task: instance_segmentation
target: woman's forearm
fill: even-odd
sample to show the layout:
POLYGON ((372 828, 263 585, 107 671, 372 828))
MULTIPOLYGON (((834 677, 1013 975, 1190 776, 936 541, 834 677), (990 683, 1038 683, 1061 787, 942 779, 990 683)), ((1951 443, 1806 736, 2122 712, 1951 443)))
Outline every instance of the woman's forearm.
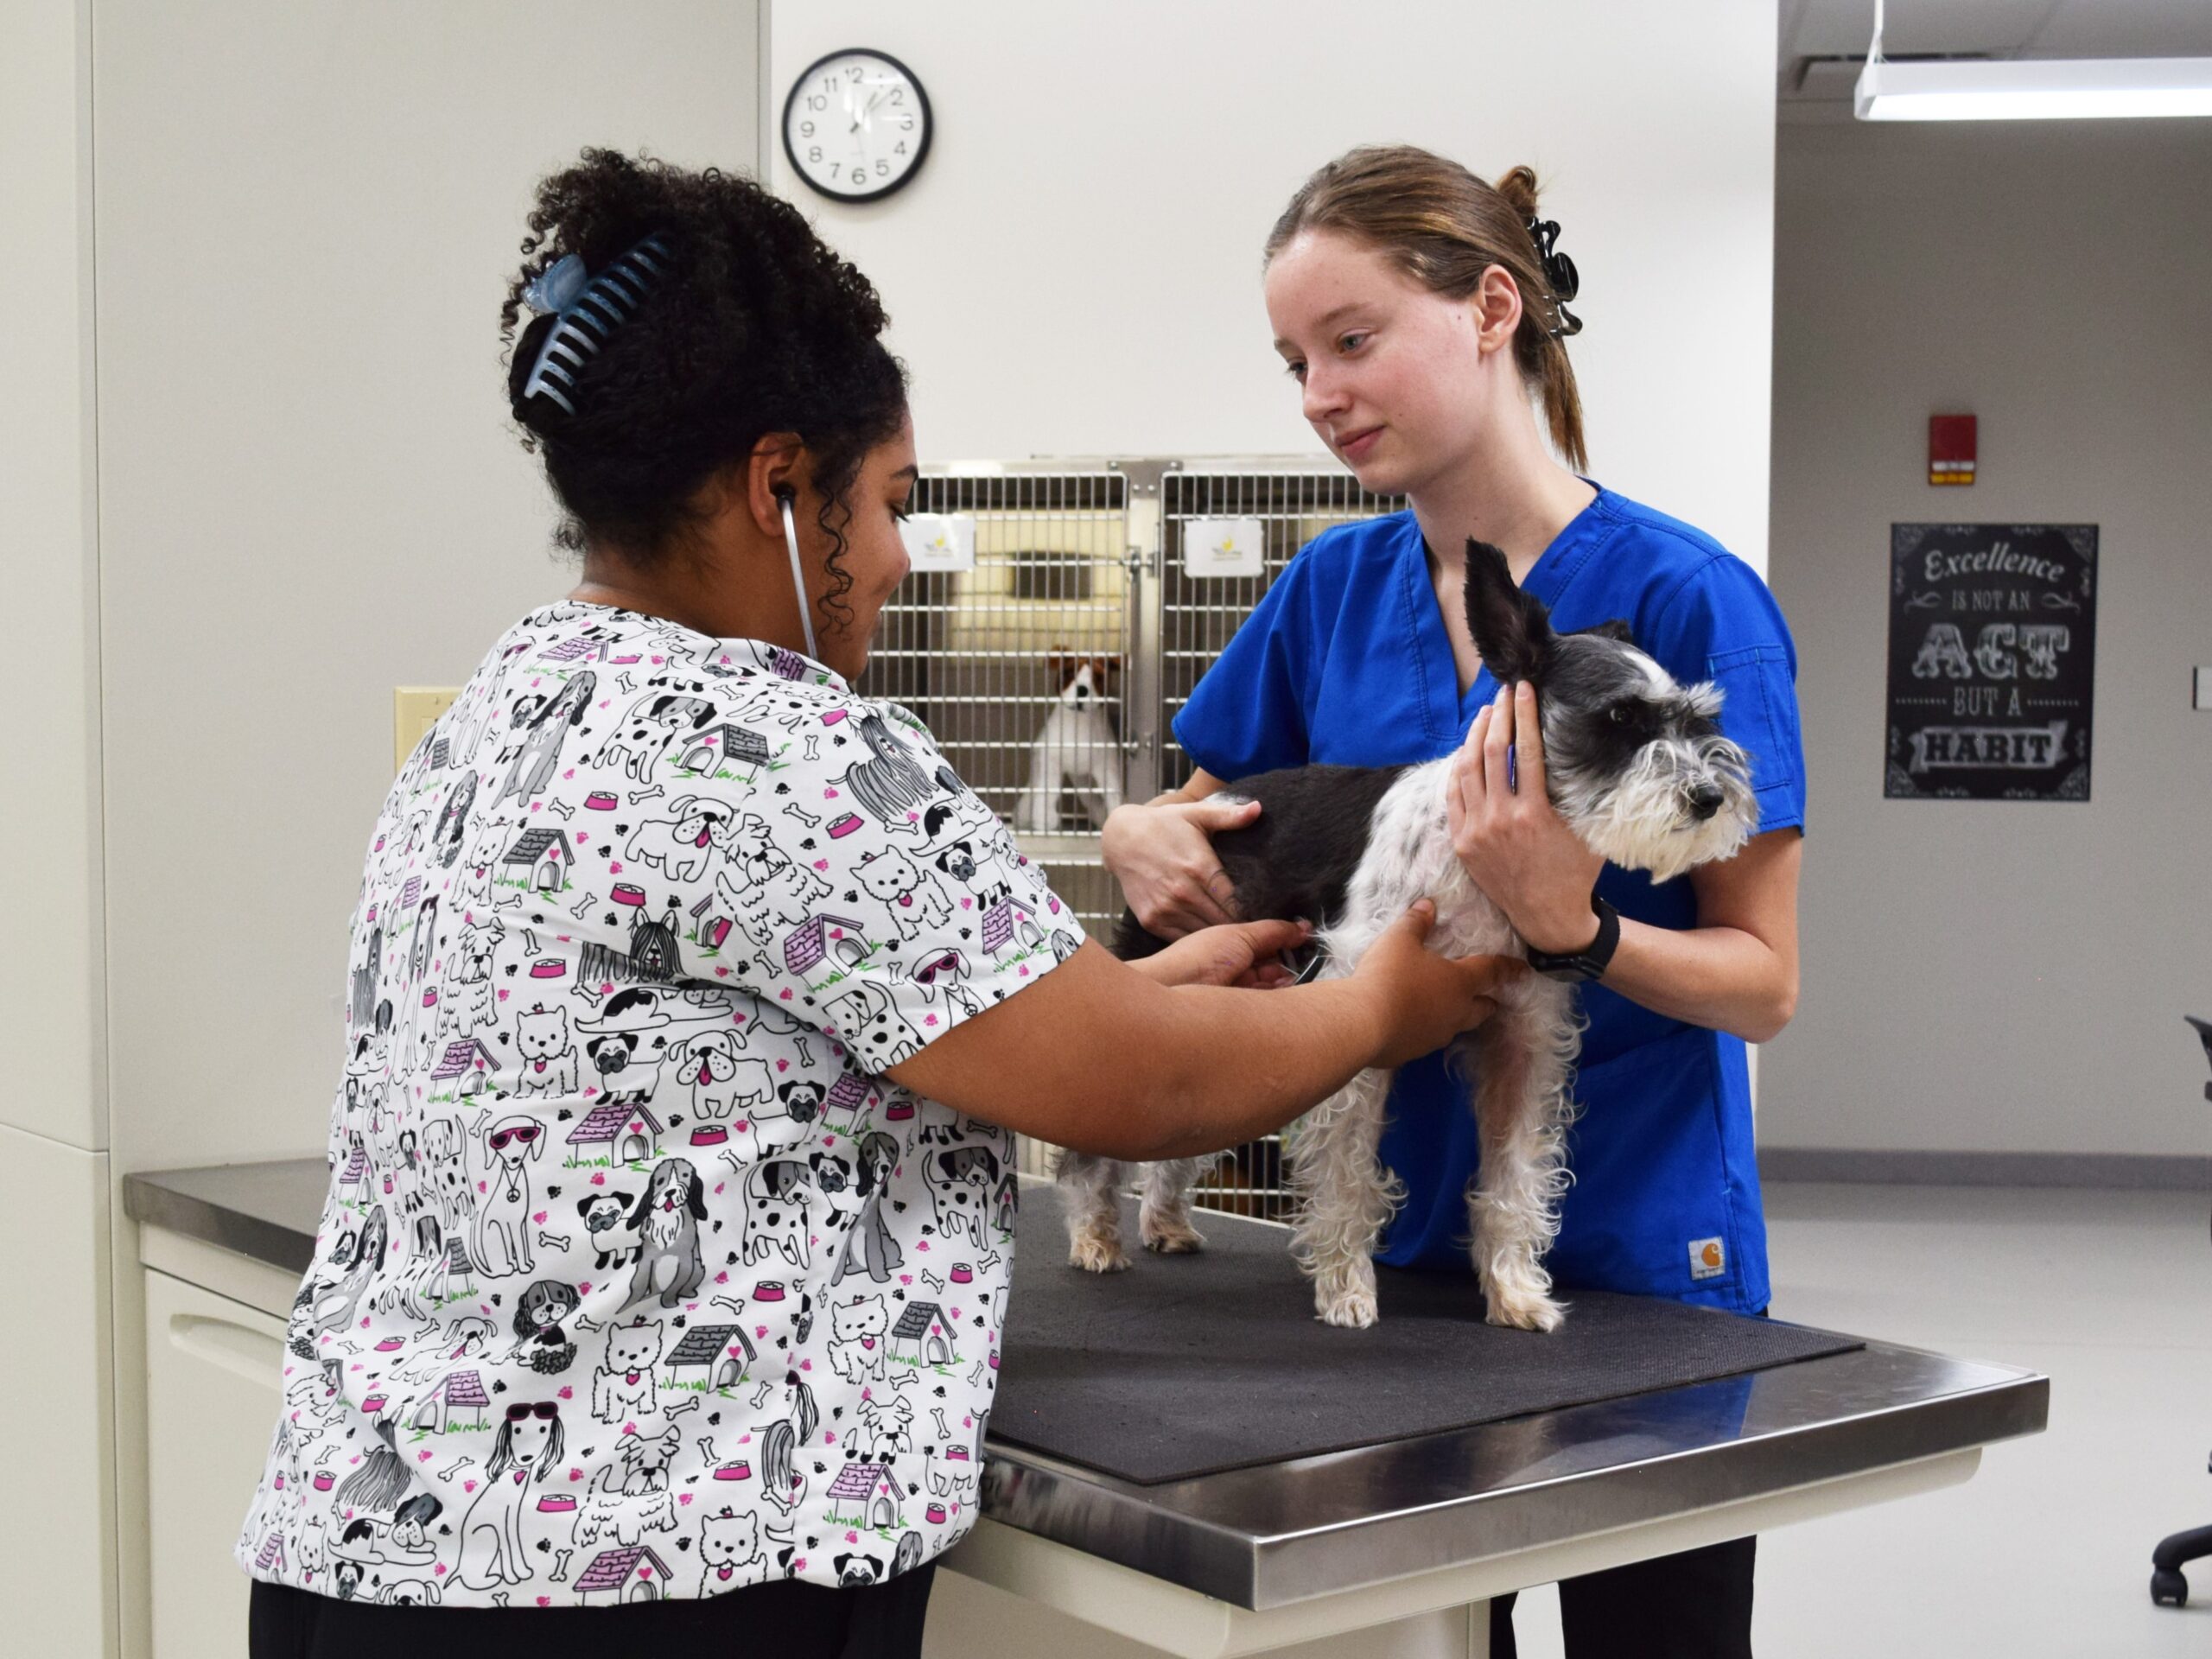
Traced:
POLYGON ((1149 1044, 1159 1085, 1147 1104, 1144 1133, 1154 1137, 1150 1148, 1137 1154, 1148 1160, 1192 1155, 1256 1139, 1334 1093, 1373 1061, 1386 1026, 1367 988, 1347 979, 1261 994, 1211 986, 1182 986, 1173 989, 1174 1020, 1149 1044))
POLYGON ((1792 1018, 1798 994, 1795 974, 1769 945, 1750 932, 1731 926, 1701 926, 1688 931, 1662 928, 1623 918, 1619 942, 1602 982, 1638 1005, 1687 1023, 1727 1032, 1756 1044, 1771 1039, 1792 1018))
POLYGON ((1402 991, 1382 992, 1364 976, 1268 992, 1210 986, 1161 987, 1089 943, 1039 982, 970 1018, 890 1070, 893 1080, 924 1096, 1052 1144, 1107 1157, 1141 1161, 1220 1150, 1273 1129, 1334 1091, 1381 1054, 1385 1039, 1410 1010, 1402 991))

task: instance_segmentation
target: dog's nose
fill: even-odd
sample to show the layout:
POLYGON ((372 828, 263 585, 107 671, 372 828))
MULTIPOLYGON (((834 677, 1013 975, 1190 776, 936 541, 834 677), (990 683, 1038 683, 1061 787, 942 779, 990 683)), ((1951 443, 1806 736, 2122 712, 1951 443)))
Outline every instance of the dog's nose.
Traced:
POLYGON ((1723 804, 1725 798, 1720 789, 1710 783, 1700 783, 1691 789, 1687 798, 1689 808, 1694 817, 1700 822, 1709 820, 1723 804))

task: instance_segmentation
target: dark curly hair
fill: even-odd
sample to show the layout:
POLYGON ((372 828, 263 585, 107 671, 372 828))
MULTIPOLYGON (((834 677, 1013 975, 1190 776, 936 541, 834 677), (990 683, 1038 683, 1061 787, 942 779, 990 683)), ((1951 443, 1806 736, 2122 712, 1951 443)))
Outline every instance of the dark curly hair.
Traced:
POLYGON ((839 562, 851 515, 848 495, 867 453, 897 433, 906 416, 906 372, 879 340, 888 320, 869 280, 825 245, 794 207, 743 176, 594 149, 540 184, 501 316, 511 405, 567 515, 556 539, 573 552, 600 543, 646 567, 664 561, 699 527, 698 494, 716 474, 744 462, 763 435, 796 431, 807 448, 834 587, 824 605, 851 621, 842 597, 852 584, 839 562), (559 258, 575 252, 594 276, 651 234, 666 243, 671 270, 577 374, 572 416, 535 398, 525 415, 519 393, 554 318, 539 315, 516 334, 524 288, 559 258))

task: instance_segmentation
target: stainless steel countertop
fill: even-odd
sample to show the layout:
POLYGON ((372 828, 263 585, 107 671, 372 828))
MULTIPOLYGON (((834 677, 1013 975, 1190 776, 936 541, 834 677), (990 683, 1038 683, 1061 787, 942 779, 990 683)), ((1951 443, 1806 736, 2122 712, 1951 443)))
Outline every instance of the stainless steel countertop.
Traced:
MULTIPOLYGON (((1262 1609, 2038 1433, 2047 1421, 2049 1379, 2031 1372, 1871 1342, 1862 1350, 1728 1378, 1451 1432, 1158 1485, 1141 1486, 1013 1446, 989 1446, 981 1503, 986 1516, 1244 1608, 1262 1609)), ((328 1173, 319 1160, 154 1173, 125 1178, 125 1208, 133 1217, 299 1273, 308 1265, 328 1173)))
POLYGON ((234 1251, 270 1266, 302 1275, 313 1260, 316 1229, 329 1185, 329 1169, 321 1159, 298 1160, 194 1168, 125 1176, 125 1212, 143 1225, 158 1227, 234 1251))

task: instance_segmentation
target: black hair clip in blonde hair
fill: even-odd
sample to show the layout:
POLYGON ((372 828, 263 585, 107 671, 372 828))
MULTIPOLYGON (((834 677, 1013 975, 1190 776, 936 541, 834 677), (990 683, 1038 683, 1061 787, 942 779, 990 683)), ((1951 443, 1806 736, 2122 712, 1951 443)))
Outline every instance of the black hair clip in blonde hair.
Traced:
POLYGON ((1547 333, 1554 339, 1578 334, 1582 327, 1581 321, 1567 309, 1565 302, 1576 297, 1579 291, 1579 276, 1571 257, 1554 249, 1560 228, 1556 221, 1530 218, 1526 224, 1554 296, 1558 321, 1547 333))
POLYGON ((615 329, 632 316, 652 284, 667 272, 668 248, 658 234, 648 236, 587 280, 582 257, 572 252, 533 278, 520 297, 535 311, 557 319, 541 346, 515 405, 518 415, 541 397, 570 417, 575 415, 575 378, 615 329))

